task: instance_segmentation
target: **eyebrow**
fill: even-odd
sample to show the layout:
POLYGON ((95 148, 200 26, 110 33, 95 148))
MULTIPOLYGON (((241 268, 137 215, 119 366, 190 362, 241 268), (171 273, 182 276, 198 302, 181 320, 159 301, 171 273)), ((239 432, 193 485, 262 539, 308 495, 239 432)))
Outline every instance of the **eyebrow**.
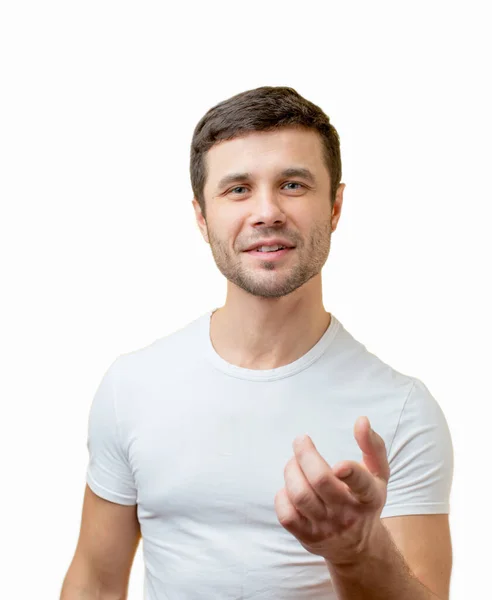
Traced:
MULTIPOLYGON (((283 170, 279 175, 282 177, 299 177, 308 181, 313 185, 317 184, 313 173, 309 169, 301 167, 292 167, 283 170)), ((252 175, 247 172, 235 172, 227 175, 221 178, 217 186, 217 191, 230 184, 240 181, 252 181, 252 175)))

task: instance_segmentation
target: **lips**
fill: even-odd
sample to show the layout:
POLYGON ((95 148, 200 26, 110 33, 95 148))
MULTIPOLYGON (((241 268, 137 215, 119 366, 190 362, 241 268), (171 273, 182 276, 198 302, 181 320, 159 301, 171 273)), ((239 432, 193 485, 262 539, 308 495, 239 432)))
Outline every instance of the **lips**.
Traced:
POLYGON ((256 243, 243 251, 247 252, 258 249, 259 247, 266 246, 282 246, 288 249, 292 249, 294 246, 289 242, 284 240, 277 239, 273 240, 266 240, 256 243))
POLYGON ((263 252, 254 249, 247 252, 251 256, 257 257, 261 260, 265 260, 274 261, 280 259, 287 254, 294 248, 286 248, 275 251, 263 252))

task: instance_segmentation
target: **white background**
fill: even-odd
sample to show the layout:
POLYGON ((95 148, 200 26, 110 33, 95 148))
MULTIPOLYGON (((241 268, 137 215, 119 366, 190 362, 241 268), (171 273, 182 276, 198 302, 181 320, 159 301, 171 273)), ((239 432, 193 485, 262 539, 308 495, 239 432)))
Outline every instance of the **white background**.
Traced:
MULTIPOLYGON (((288 85, 324 109, 340 134, 345 191, 342 215, 323 274, 323 303, 366 348, 398 370, 423 380, 443 408, 454 440, 455 468, 450 514, 454 552, 452 599, 487 597, 490 577, 490 466, 491 266, 491 160, 490 23, 486 17, 486 2, 291 2, 206 3, 120 2, 3 2, 0 11, 0 145, 1 357, 2 547, 4 551, 0 598, 57 598, 77 542, 88 457, 86 442, 88 414, 93 395, 105 370, 119 354, 140 348, 181 327, 209 309, 224 304, 226 284, 194 222, 188 151, 194 126, 208 108, 236 93, 263 85, 288 85)), ((129 599, 142 599, 143 567, 140 545, 131 576, 129 599)))

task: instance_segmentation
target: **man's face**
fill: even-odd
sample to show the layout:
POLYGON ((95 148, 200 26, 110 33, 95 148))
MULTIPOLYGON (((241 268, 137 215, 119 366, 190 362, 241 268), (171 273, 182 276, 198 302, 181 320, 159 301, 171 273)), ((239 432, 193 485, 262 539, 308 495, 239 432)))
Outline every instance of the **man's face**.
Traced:
POLYGON ((323 160, 321 140, 315 131, 292 128, 286 128, 273 132, 253 132, 239 138, 221 142, 210 149, 207 154, 208 175, 204 190, 207 220, 204 220, 197 201, 193 200, 198 225, 206 241, 210 244, 213 256, 219 270, 229 281, 255 296, 275 298, 289 294, 320 273, 329 255, 331 235, 335 228, 340 214, 344 184, 340 184, 333 212, 330 203, 330 176, 323 160), (280 238, 295 247, 278 254, 251 253, 244 251, 261 240, 280 238), (283 175, 285 169, 306 169, 311 174, 283 175), (250 174, 240 176, 223 181, 230 174, 250 174))

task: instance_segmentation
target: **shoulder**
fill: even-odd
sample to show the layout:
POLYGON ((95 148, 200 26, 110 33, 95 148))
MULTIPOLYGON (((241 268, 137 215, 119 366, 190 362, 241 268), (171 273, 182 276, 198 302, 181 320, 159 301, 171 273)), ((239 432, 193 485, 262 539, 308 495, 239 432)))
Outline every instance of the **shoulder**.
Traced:
POLYGON ((166 373, 168 377, 186 359, 197 345, 197 340, 199 335, 202 316, 193 321, 165 335, 158 338, 142 347, 120 354, 112 365, 116 379, 127 386, 150 379, 154 376, 166 373))

